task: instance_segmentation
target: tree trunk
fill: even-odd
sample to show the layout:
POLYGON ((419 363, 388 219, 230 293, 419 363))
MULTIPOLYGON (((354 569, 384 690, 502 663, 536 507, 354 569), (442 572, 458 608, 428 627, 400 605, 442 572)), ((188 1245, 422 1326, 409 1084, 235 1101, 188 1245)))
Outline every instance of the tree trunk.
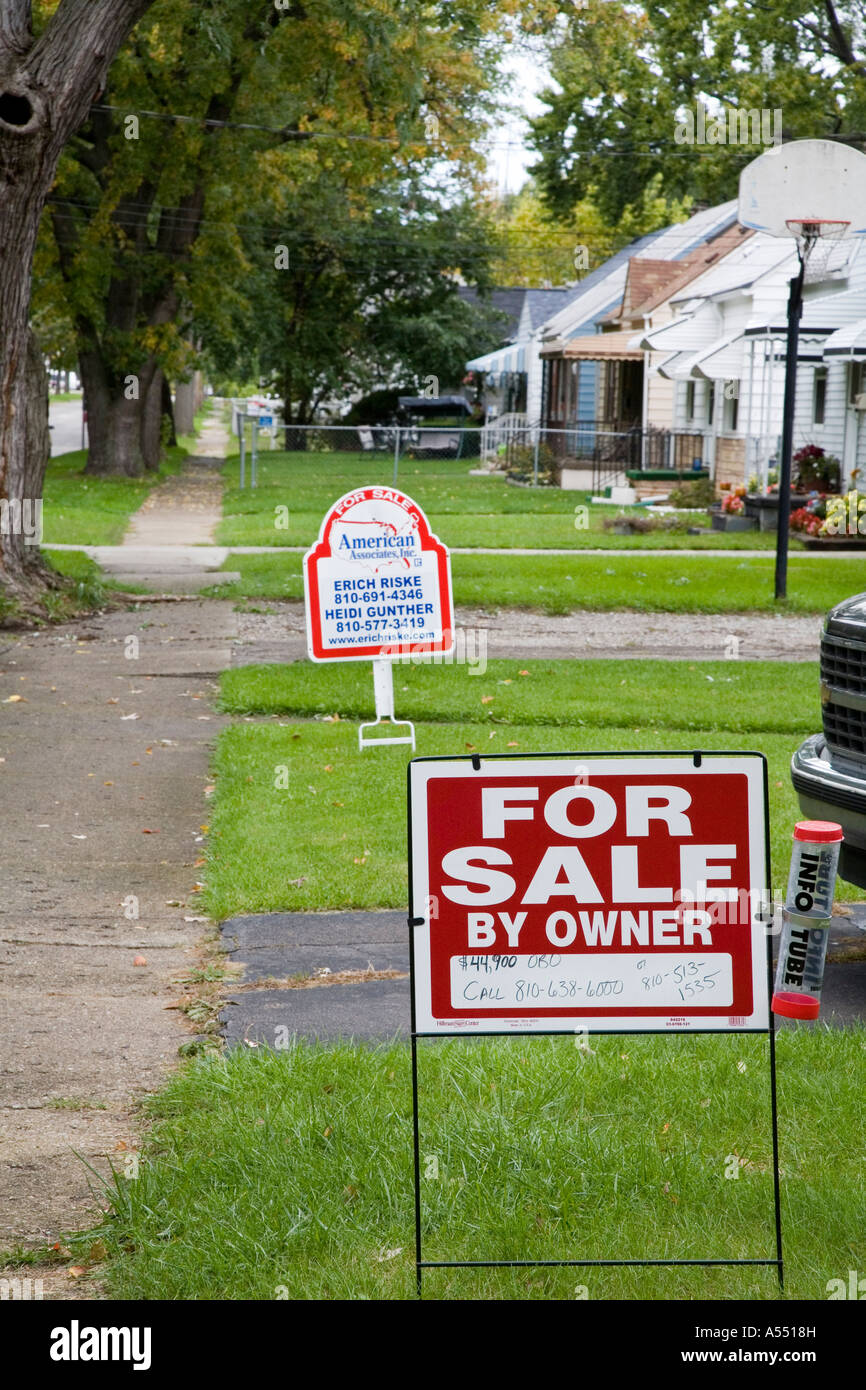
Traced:
POLYGON ((170 385, 164 374, 162 378, 161 403, 162 420, 166 423, 161 427, 165 429, 166 436, 165 443, 168 448, 177 447, 177 430, 171 394, 170 385))
POLYGON ((164 374, 158 366, 153 374, 141 401, 141 450, 145 466, 150 471, 157 471, 162 460, 162 440, 161 436, 164 374))
POLYGON ((88 474, 139 477, 144 473, 145 463, 142 447, 141 403, 138 397, 128 398, 126 387, 109 382, 99 350, 81 352, 79 369, 81 374, 87 411, 88 459, 84 472, 88 474))
POLYGON ((175 389, 175 412, 174 417, 177 430, 182 435, 192 435, 194 428, 195 402, 195 382, 192 378, 189 382, 177 381, 175 389))
MULTIPOLYGON (((0 9, 0 299, 0 498, 8 515, 21 510, 36 479, 43 442, 38 409, 35 420, 28 401, 32 380, 32 358, 28 374, 28 319, 33 257, 40 217, 52 185, 63 146, 85 116, 92 101, 103 86, 110 62, 134 24, 153 0, 62 0, 38 41, 32 37, 30 0, 3 0, 0 9)), ((7 526, 0 530, 0 586, 7 597, 31 606, 43 582, 22 537, 7 526)))

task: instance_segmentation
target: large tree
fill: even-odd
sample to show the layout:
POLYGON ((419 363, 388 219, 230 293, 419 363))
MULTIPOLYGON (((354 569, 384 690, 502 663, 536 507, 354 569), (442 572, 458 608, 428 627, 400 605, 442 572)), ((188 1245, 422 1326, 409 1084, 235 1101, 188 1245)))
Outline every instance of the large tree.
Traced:
POLYGON ((28 372, 29 313, 33 259, 40 217, 48 197, 64 145, 81 122, 104 85, 109 65, 132 27, 148 8, 152 0, 62 0, 50 13, 42 29, 35 34, 31 0, 0 0, 0 503, 5 503, 6 524, 0 531, 0 584, 6 596, 26 606, 42 584, 38 548, 28 546, 15 518, 26 501, 31 504, 40 497, 45 465, 45 431, 32 425, 32 410, 28 410, 28 380, 32 384, 32 347, 28 372))
MULTIPOLYGON (((343 189, 349 204, 336 210, 340 225, 387 171, 412 175, 447 158, 455 178, 478 163, 477 124, 492 107, 491 87, 509 13, 534 13, 536 0, 463 0, 445 5, 416 0, 282 0, 160 0, 113 67, 107 92, 66 152, 52 203, 52 250, 78 340, 90 425, 89 472, 135 474, 158 463, 162 375, 177 377, 189 368, 199 318, 223 334, 231 331, 235 304, 248 265, 250 209, 285 220, 277 241, 289 235, 299 201, 317 205, 322 241, 337 230, 326 204, 334 188, 343 189)), ((274 280, 271 313, 284 286, 274 280)))
POLYGON ((304 197, 294 197, 290 215, 268 236, 262 227, 248 233, 246 249, 250 269, 239 282, 233 326, 229 332, 203 317, 199 324, 209 360, 221 376, 261 379, 283 396, 286 422, 309 424, 322 406, 348 405, 356 396, 390 384, 412 389, 444 387, 462 378, 466 359, 500 343, 503 320, 485 303, 484 292, 492 287, 488 267, 497 241, 493 226, 468 202, 445 201, 395 178, 354 190, 348 182, 349 169, 317 180, 304 197), (479 299, 460 295, 463 280, 482 292, 479 299))

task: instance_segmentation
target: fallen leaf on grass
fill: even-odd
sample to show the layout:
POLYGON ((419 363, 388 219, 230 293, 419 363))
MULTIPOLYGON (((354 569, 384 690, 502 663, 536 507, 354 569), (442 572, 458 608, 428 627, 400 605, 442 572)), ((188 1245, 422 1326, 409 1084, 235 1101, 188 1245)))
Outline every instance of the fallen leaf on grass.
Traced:
POLYGON ((19 695, 11 695, 4 700, 3 703, 8 703, 27 702, 25 698, 19 695))
POLYGON ((376 1262, 387 1262, 397 1257, 402 1253, 403 1247, 399 1247, 389 1250, 384 1250, 375 1256, 376 1262))
POLYGON ((142 967, 147 966, 148 963, 146 957, 142 955, 137 955, 133 961, 133 967, 142 967))
POLYGON ((67 1271, 68 1276, 76 1280, 86 1274, 86 1269, 82 1266, 70 1266, 67 1271))

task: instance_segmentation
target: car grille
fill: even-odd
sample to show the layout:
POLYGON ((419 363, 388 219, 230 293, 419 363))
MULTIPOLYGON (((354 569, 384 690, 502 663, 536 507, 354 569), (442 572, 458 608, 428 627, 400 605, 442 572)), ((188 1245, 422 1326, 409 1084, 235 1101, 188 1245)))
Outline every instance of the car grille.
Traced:
POLYGON ((823 708, 823 726, 825 738, 830 746, 854 756, 866 758, 866 709, 857 708, 843 701, 846 694, 865 699, 866 695, 866 645, 862 648, 840 643, 826 633, 822 638, 820 663, 822 687, 826 690, 823 708))
POLYGON ((831 703, 824 707, 823 727, 827 742, 835 748, 861 756, 866 755, 866 712, 847 708, 831 703))
POLYGON ((820 664, 822 682, 838 690, 848 691, 861 695, 866 695, 866 650, 842 645, 826 635, 822 638, 820 664))

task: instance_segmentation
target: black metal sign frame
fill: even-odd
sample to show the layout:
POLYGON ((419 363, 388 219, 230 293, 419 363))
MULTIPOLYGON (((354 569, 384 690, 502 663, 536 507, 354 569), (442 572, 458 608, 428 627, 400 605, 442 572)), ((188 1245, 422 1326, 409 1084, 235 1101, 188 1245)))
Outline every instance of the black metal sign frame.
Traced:
MULTIPOLYGON (((766 932, 766 978, 769 1020, 766 1028, 740 1028, 736 1033, 767 1035, 771 1113, 775 1240, 776 1256, 751 1258, 718 1257, 653 1259, 649 1258, 608 1259, 518 1260, 424 1260, 422 1246, 422 1213, 419 1116, 418 1039, 432 1037, 523 1037, 570 1036, 566 1030, 528 1030, 512 1029, 468 1034, 462 1030, 418 1031, 416 1027, 415 981, 415 933, 427 920, 417 913, 414 894, 412 803, 412 765, 419 763, 468 762, 479 772, 483 762, 637 758, 692 758, 695 767, 700 767, 704 758, 721 759, 751 757, 760 759, 762 767, 765 854, 767 902, 773 902, 769 894, 771 883, 768 776, 766 757, 752 750, 646 750, 612 753, 600 750, 583 753, 566 752, 478 755, 445 755, 410 759, 407 770, 410 992, 411 1014, 411 1059, 413 1126, 416 1285, 418 1298, 423 1296, 422 1282, 424 1269, 485 1268, 617 1267, 626 1266, 775 1267, 780 1289, 784 1289, 784 1274, 781 1224, 776 1066, 776 1019, 769 1007, 773 984, 772 934, 766 932)), ((580 1028, 582 1035, 634 1036, 665 1035, 660 1029, 630 1030, 580 1028)), ((715 1029, 690 1028, 687 1035, 708 1034, 730 1036, 715 1029)))

